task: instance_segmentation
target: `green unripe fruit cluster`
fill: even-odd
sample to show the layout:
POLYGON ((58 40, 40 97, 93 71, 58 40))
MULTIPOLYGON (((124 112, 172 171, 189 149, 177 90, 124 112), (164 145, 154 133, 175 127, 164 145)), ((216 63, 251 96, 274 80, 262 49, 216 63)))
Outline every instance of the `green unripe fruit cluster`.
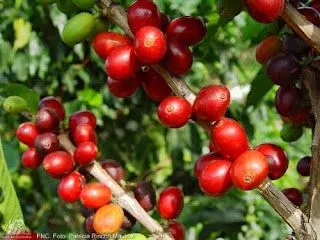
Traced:
POLYGON ((3 104, 4 110, 10 113, 17 114, 27 110, 28 109, 27 102, 22 98, 18 96, 11 96, 7 98, 6 98, 3 104))

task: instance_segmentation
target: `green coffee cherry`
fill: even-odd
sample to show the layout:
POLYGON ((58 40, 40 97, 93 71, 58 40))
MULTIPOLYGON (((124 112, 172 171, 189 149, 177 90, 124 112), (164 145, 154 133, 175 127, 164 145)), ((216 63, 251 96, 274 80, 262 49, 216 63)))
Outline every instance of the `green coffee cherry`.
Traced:
POLYGON ((72 0, 57 0, 57 1, 56 5, 59 11, 67 15, 70 15, 75 13, 81 10, 74 4, 72 0))
POLYGON ((53 2, 56 2, 56 0, 38 0, 39 3, 43 5, 55 3, 53 2))
POLYGON ((10 113, 17 114, 27 110, 28 109, 27 102, 22 98, 18 96, 11 96, 7 98, 6 98, 3 104, 4 110, 10 113))
POLYGON ((280 135, 283 140, 283 141, 288 142, 292 142, 296 141, 302 136, 303 132, 303 128, 301 126, 290 124, 285 124, 282 129, 280 135))
POLYGON ((97 0, 72 0, 75 5, 81 9, 86 10, 91 8, 95 5, 96 1, 97 0))
POLYGON ((244 7, 244 3, 243 0, 235 0, 237 1, 231 0, 219 0, 217 8, 218 8, 218 12, 221 17, 226 20, 231 20, 235 17, 242 11, 244 7))
POLYGON ((25 174, 18 176, 18 178, 17 183, 18 187, 27 191, 31 190, 33 185, 33 182, 30 176, 25 174))
POLYGON ((95 21, 95 17, 89 13, 83 12, 74 16, 68 21, 64 27, 62 34, 62 38, 63 42, 70 46, 72 46, 85 40, 93 30, 94 29, 95 21))
POLYGON ((120 240, 147 240, 147 239, 144 235, 137 233, 131 233, 133 234, 128 234, 121 237, 120 240))

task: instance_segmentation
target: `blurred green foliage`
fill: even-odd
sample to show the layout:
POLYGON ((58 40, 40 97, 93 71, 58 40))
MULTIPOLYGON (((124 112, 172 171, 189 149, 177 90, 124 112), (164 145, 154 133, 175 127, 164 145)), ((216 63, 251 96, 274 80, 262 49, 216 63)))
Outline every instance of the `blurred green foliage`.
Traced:
MULTIPOLYGON (((190 124, 181 129, 175 130, 165 128, 159 124, 156 115, 156 104, 150 101, 142 90, 130 99, 123 100, 113 97, 105 86, 106 78, 103 68, 103 63, 93 51, 88 41, 71 48, 63 44, 59 36, 68 17, 58 11, 55 5, 42 6, 33 0, 0 1, 0 104, 6 96, 22 94, 26 99, 31 110, 35 112, 39 96, 53 95, 62 99, 65 104, 67 115, 81 109, 87 109, 94 112, 98 119, 99 148, 101 152, 101 158, 112 158, 121 162, 127 171, 126 177, 130 181, 135 182, 145 178, 152 181, 155 187, 160 190, 169 185, 180 185, 185 193, 185 207, 180 220, 186 224, 188 240, 235 239, 253 240, 260 239, 284 239, 289 232, 288 228, 256 191, 245 193, 234 190, 222 198, 207 198, 201 193, 193 176, 193 165, 199 156, 208 152, 208 137, 204 131, 194 124, 190 124), (29 92, 23 86, 33 90, 29 92)), ((297 160, 305 155, 310 155, 311 131, 307 129, 300 141, 290 144, 285 143, 279 138, 282 122, 274 107, 275 88, 265 76, 264 71, 254 60, 254 47, 262 38, 271 33, 280 31, 282 23, 264 25, 256 23, 244 12, 232 21, 225 21, 219 18, 217 11, 217 1, 207 0, 158 0, 159 7, 173 18, 182 15, 202 16, 207 21, 208 35, 204 42, 193 48, 194 62, 191 73, 183 78, 195 92, 203 86, 215 83, 224 83, 232 90, 233 102, 228 115, 242 122, 246 129, 254 146, 266 142, 278 144, 287 150, 290 160, 290 168, 285 177, 275 182, 280 188, 291 187, 305 188, 306 180, 299 177, 295 170, 297 160)), ((0 118, 0 130, 7 162, 21 205, 27 226, 38 232, 83 232, 83 219, 79 213, 79 205, 63 204, 58 198, 56 192, 57 181, 51 179, 40 169, 32 172, 21 167, 19 157, 25 148, 14 137, 16 127, 26 118, 6 114, 1 107, 0 118)), ((127 6, 133 1, 119 0, 122 5, 127 6)), ((137 224, 135 232, 146 232, 137 224)), ((159 219, 156 211, 153 216, 159 219)))

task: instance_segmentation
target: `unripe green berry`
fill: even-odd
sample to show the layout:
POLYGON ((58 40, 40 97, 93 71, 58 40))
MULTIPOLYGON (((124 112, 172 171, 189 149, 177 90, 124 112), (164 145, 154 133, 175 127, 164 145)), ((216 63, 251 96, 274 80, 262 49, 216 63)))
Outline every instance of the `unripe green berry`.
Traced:
POLYGON ((96 2, 96 0, 72 0, 76 6, 83 10, 87 10, 93 7, 96 2))
POLYGON ((11 96, 7 98, 6 98, 3 104, 4 110, 10 113, 17 114, 27 110, 28 109, 27 102, 22 98, 18 96, 11 96))
POLYGON ((218 8, 218 12, 221 17, 222 18, 226 20, 231 20, 235 17, 242 11, 244 7, 244 3, 243 0, 235 0, 237 1, 231 0, 219 0, 217 8, 218 8))
POLYGON ((74 4, 72 0, 57 0, 57 1, 56 5, 59 11, 65 14, 70 15, 75 13, 81 10, 74 4))
POLYGON ((296 141, 302 136, 303 132, 303 128, 301 126, 290 124, 285 124, 282 129, 280 135, 283 140, 283 141, 288 142, 292 142, 296 141))

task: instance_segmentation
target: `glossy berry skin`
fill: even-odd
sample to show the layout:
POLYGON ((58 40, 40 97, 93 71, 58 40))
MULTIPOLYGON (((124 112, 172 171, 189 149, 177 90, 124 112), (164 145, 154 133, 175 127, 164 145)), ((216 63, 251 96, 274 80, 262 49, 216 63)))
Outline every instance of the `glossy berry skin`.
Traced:
POLYGON ((88 183, 84 188, 81 193, 80 195, 80 199, 83 205, 88 208, 92 208, 96 209, 101 207, 109 203, 110 203, 112 194, 110 189, 104 185, 100 183, 88 183))
POLYGON ((246 133, 242 126, 236 121, 232 119, 228 118, 222 118, 221 120, 214 124, 211 130, 211 138, 219 153, 226 158, 233 161, 244 152, 248 150, 249 146, 249 141, 246 133))
POLYGON ((115 233, 119 231, 123 223, 124 219, 124 212, 121 207, 115 204, 111 203, 98 209, 96 213, 95 214, 93 224, 94 230, 99 234, 111 234, 115 233))
POLYGON ((159 119, 163 125, 172 128, 179 128, 183 126, 187 123, 191 116, 192 112, 192 108, 190 104, 185 98, 176 96, 170 96, 168 97, 162 101, 158 107, 157 113, 159 119))
POLYGON ((94 219, 94 214, 93 214, 89 216, 88 216, 85 221, 85 229, 86 233, 91 234, 96 233, 94 229, 93 223, 94 219))
POLYGON ((180 188, 176 187, 168 187, 162 191, 159 198, 157 206, 158 211, 161 217, 165 219, 173 219, 177 218, 180 214, 182 210, 184 203, 184 197, 183 193, 180 188))
POLYGON ((243 190, 251 190, 259 186, 267 177, 269 172, 269 168, 268 161, 264 155, 258 151, 254 150, 248 150, 239 156, 233 163, 230 170, 230 175, 233 183, 238 189, 243 190))
POLYGON ((151 69, 147 70, 149 71, 143 72, 142 79, 142 84, 145 91, 148 96, 154 101, 159 102, 171 95, 172 91, 163 78, 158 73, 151 69))
POLYGON ((263 23, 269 23, 275 21, 279 17, 280 17, 284 9, 285 1, 286 0, 245 0, 245 4, 250 15, 253 18, 257 21, 263 23))
POLYGON ((314 9, 310 8, 300 8, 299 10, 298 8, 299 13, 303 15, 308 21, 319 27, 320 25, 320 19, 317 13, 314 9))
POLYGON ((30 147, 34 146, 35 140, 39 133, 37 129, 35 124, 31 122, 27 122, 20 124, 16 132, 16 136, 20 142, 21 142, 29 146, 30 147))
POLYGON ((85 185, 85 180, 84 176, 80 174, 81 173, 75 171, 63 177, 60 182, 58 186, 58 194, 60 198, 64 201, 68 203, 72 203, 76 201, 80 198, 81 191, 82 191, 85 185))
POLYGON ((161 13, 162 25, 162 31, 166 32, 166 30, 171 20, 169 16, 167 14, 163 13, 161 13))
POLYGON ((134 45, 135 53, 137 57, 142 63, 149 64, 155 64, 161 61, 164 56, 165 56, 167 49, 167 45, 166 38, 162 31, 159 29, 155 27, 151 26, 146 26, 142 28, 136 33, 134 45))
POLYGON ((280 53, 271 58, 266 67, 266 72, 268 76, 272 81, 274 84, 286 87, 294 85, 296 79, 298 79, 300 72, 300 68, 298 60, 292 54, 288 53, 280 53))
POLYGON ((189 47, 188 47, 182 43, 175 39, 168 39, 168 46, 167 53, 165 59, 165 65, 167 69, 172 75, 177 77, 181 76, 185 74, 191 69, 193 61, 193 57, 189 47))
POLYGON ((106 74, 113 79, 120 81, 126 80, 132 77, 133 77, 134 73, 138 70, 139 65, 140 65, 135 55, 133 46, 129 45, 125 45, 127 46, 123 46, 119 47, 112 52, 106 60, 105 66, 106 74))
POLYGON ((35 123, 38 130, 43 133, 48 132, 56 131, 59 126, 60 121, 56 112, 56 111, 50 108, 41 108, 37 114, 35 123))
POLYGON ((97 158, 98 153, 98 149, 96 145, 92 142, 82 142, 84 143, 80 143, 75 150, 74 154, 74 158, 77 164, 81 165, 81 166, 90 164, 95 158, 97 158))
POLYGON ((127 15, 128 19, 128 23, 130 28, 133 33, 134 34, 135 34, 142 28, 146 26, 152 26, 161 29, 162 23, 161 13, 160 12, 157 6, 153 1, 149 0, 138 0, 133 3, 128 9, 127 15))
POLYGON ((72 157, 69 153, 62 151, 57 151, 49 154, 44 158, 43 162, 43 166, 44 170, 52 176, 52 177, 57 178, 61 177, 73 171, 75 165, 72 157))
POLYGON ((220 85, 211 85, 201 89, 198 94, 194 103, 193 108, 193 113, 197 120, 207 121, 211 122, 220 120, 224 115, 228 108, 230 104, 230 93, 227 87, 220 85))
POLYGON ((283 141, 288 142, 294 142, 298 140, 302 135, 303 133, 303 129, 301 125, 296 125, 292 124, 288 123, 290 124, 284 124, 284 125, 280 133, 280 137, 281 137, 283 141))
POLYGON ((288 52, 294 55, 299 58, 303 56, 302 55, 306 54, 309 48, 307 44, 301 38, 297 36, 292 34, 289 34, 285 36, 283 42, 283 48, 285 52, 288 52))
POLYGON ((209 148, 210 152, 217 152, 216 146, 214 144, 212 140, 211 140, 209 144, 209 148))
POLYGON ((203 170, 201 172, 199 178, 199 185, 202 191, 206 194, 213 197, 217 197, 222 195, 228 191, 231 188, 232 184, 231 178, 229 173, 232 163, 229 161, 221 157, 220 158, 216 157, 214 160, 207 164, 203 170))
POLYGON ((256 48, 256 60, 261 64, 266 64, 270 59, 281 51, 282 47, 282 42, 280 38, 276 35, 273 35, 268 37, 258 44, 256 48))
POLYGON ((288 168, 289 163, 287 155, 285 151, 280 147, 276 145, 272 144, 265 143, 258 146, 254 149, 262 153, 267 158, 269 166, 269 175, 268 175, 271 180, 275 180, 281 178, 286 172, 288 168))
POLYGON ((58 99, 55 97, 49 96, 42 99, 41 100, 39 104, 39 109, 45 108, 49 108, 55 110, 56 113, 60 121, 61 121, 64 119, 65 115, 65 111, 63 106, 59 99, 58 99))
POLYGON ((35 141, 35 147, 38 153, 42 156, 59 150, 60 146, 58 138, 56 134, 50 133, 44 133, 39 135, 38 135, 35 141))
POLYGON ((72 130, 76 129, 77 126, 81 124, 89 124, 92 128, 96 128, 96 119, 95 115, 91 112, 87 111, 80 111, 73 113, 69 118, 69 129, 72 130))
POLYGON ((81 124, 76 127, 76 128, 72 133, 73 139, 76 145, 78 146, 82 143, 87 142, 91 142, 95 144, 97 143, 97 140, 95 131, 90 124, 81 124))
POLYGON ((34 147, 30 147, 23 153, 22 158, 22 165, 27 168, 34 169, 35 169, 40 166, 42 162, 42 157, 41 159, 40 153, 39 155, 34 147))
POLYGON ((310 156, 306 156, 299 160, 297 167, 297 169, 298 173, 302 176, 310 176, 311 164, 312 158, 310 156))
POLYGON ((207 30, 205 24, 201 18, 200 17, 196 17, 184 16, 185 17, 180 17, 175 19, 170 22, 166 30, 166 31, 168 38, 172 39, 176 39, 180 42, 181 42, 187 46, 192 46, 200 43, 205 37, 207 33, 207 30))
POLYGON ((125 172, 123 168, 119 162, 111 159, 109 159, 102 162, 101 163, 101 167, 106 171, 107 171, 112 178, 119 183, 120 181, 124 179, 125 175, 125 172))
POLYGON ((141 84, 140 78, 136 76, 133 76, 133 77, 127 80, 119 81, 113 79, 109 77, 108 77, 107 81, 107 85, 109 90, 113 96, 121 98, 127 98, 131 96, 140 88, 141 84))
POLYGON ((171 221, 170 221, 168 225, 168 229, 172 236, 173 236, 174 240, 185 240, 185 228, 183 224, 175 220, 171 221))
POLYGON ((132 45, 132 40, 128 37, 119 33, 111 32, 104 32, 98 34, 94 37, 93 42, 92 44, 95 51, 101 58, 106 60, 107 58, 111 53, 111 52, 119 47, 127 45, 132 45))
POLYGON ((221 160, 222 158, 220 154, 213 152, 211 152, 207 154, 200 157, 196 162, 194 166, 194 175, 198 180, 202 172, 208 164, 215 160, 221 160))
POLYGON ((147 182, 140 182, 136 187, 134 191, 134 193, 135 197, 144 210, 149 211, 153 209, 156 204, 156 194, 154 189, 151 183, 147 182))
POLYGON ((295 188, 287 188, 289 189, 285 189, 282 191, 285 196, 295 205, 298 207, 300 207, 303 203, 303 195, 301 191, 295 188))

